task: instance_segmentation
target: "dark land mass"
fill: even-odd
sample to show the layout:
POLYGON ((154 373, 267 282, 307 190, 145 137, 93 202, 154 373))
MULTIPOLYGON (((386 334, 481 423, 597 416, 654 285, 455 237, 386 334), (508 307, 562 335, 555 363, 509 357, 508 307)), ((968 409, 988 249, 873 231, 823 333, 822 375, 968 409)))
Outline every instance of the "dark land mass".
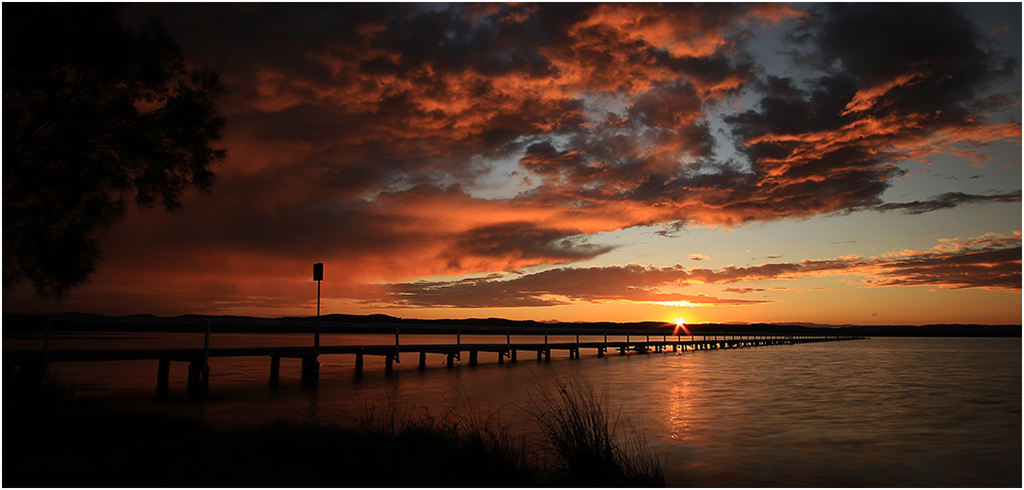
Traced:
MULTIPOLYGON (((125 317, 107 317, 100 315, 66 313, 52 316, 54 331, 201 331, 206 320, 222 321, 217 323, 217 332, 248 333, 301 333, 312 332, 316 321, 315 317, 264 318, 233 316, 184 315, 173 317, 158 317, 151 315, 136 315, 125 317)), ((1022 337, 1022 325, 937 324, 923 325, 877 325, 873 326, 770 323, 736 324, 706 324, 686 324, 686 330, 695 335, 744 334, 839 335, 880 337, 1022 337)), ((352 327, 363 328, 368 332, 379 332, 381 327, 406 326, 412 328, 418 326, 430 328, 437 333, 455 332, 457 327, 479 327, 500 328, 502 333, 507 330, 529 329, 544 330, 562 334, 581 329, 655 332, 671 335, 676 327, 673 323, 652 321, 627 323, 605 322, 544 322, 495 318, 445 319, 430 320, 401 318, 381 314, 363 315, 331 314, 320 316, 321 332, 352 331, 352 327)), ((46 315, 3 313, 4 335, 11 333, 36 333, 42 331, 47 319, 46 315)))

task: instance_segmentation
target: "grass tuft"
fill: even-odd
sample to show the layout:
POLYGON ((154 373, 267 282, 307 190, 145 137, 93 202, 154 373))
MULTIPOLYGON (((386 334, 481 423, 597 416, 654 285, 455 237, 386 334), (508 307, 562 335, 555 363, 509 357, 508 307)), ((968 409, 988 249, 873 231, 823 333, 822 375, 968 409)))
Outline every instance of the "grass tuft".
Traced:
POLYGON ((531 394, 531 402, 527 410, 536 420, 546 436, 547 448, 557 462, 556 468, 566 485, 591 487, 604 486, 665 486, 664 471, 661 462, 647 444, 642 432, 632 425, 630 434, 623 443, 616 434, 616 427, 610 423, 604 407, 609 403, 606 395, 597 396, 591 384, 576 379, 558 383, 554 390, 540 390, 531 394))

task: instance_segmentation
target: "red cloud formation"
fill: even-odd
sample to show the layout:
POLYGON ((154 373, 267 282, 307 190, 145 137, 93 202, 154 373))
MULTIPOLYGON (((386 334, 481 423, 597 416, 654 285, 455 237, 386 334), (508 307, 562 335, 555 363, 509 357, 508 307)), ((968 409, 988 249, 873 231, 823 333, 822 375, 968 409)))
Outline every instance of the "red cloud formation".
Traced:
POLYGON ((686 272, 681 268, 650 268, 636 264, 624 266, 598 267, 586 269, 554 269, 509 280, 490 278, 480 278, 449 282, 423 282, 387 285, 381 295, 363 298, 367 303, 381 303, 401 307, 438 307, 469 308, 550 306, 582 302, 622 301, 667 304, 683 304, 703 306, 759 304, 766 301, 756 301, 718 298, 704 295, 692 295, 661 293, 659 288, 685 280, 686 272))
MULTIPOLYGON (((729 267, 717 270, 684 268, 680 265, 659 268, 639 265, 581 268, 559 268, 509 279, 498 277, 475 278, 452 282, 421 282, 389 285, 361 299, 368 302, 405 307, 452 307, 467 308, 549 306, 579 302, 617 301, 694 304, 703 306, 756 304, 765 302, 667 293, 660 292, 665 288, 677 288, 700 284, 789 279, 813 275, 852 275, 864 277, 864 287, 903 286, 933 286, 945 289, 980 288, 994 290, 1021 290, 1021 233, 1017 232, 1012 236, 991 234, 966 240, 950 239, 928 251, 903 251, 869 259, 853 256, 821 260, 805 260, 799 263, 767 264, 749 267, 729 267)), ((736 293, 764 292, 765 288, 730 288, 724 291, 736 293)))
MULTIPOLYGON (((639 4, 258 4, 133 5, 127 12, 158 13, 191 62, 220 71, 228 88, 224 106, 230 162, 222 168, 210 198, 187 202, 187 217, 141 216, 111 233, 104 246, 109 277, 127 277, 145 270, 153 280, 188 289, 188 279, 220 286, 213 278, 276 276, 322 261, 345 273, 336 296, 354 295, 360 284, 388 282, 417 294, 388 299, 398 304, 517 304, 607 300, 664 301, 657 289, 671 283, 722 282, 871 269, 877 285, 902 281, 951 287, 946 271, 929 262, 883 267, 877 262, 854 259, 716 270, 607 268, 594 272, 596 285, 611 275, 634 288, 593 291, 568 284, 549 290, 547 282, 585 274, 575 269, 558 269, 552 275, 473 283, 478 290, 530 283, 516 292, 453 299, 446 293, 471 287, 438 283, 428 289, 406 284, 418 277, 488 273, 593 259, 612 248, 588 242, 588 235, 642 225, 663 225, 666 236, 692 225, 733 226, 748 222, 867 210, 915 213, 982 202, 1020 202, 1017 186, 981 195, 955 191, 924 201, 885 203, 880 196, 903 171, 899 163, 951 150, 976 159, 988 144, 1020 140, 1020 123, 996 123, 986 118, 1019 101, 1019 94, 987 94, 981 89, 1015 72, 988 46, 958 5, 825 5, 810 12, 778 4, 639 4), (788 56, 821 74, 805 80, 769 76, 750 48, 763 26, 791 30, 788 56), (757 101, 745 111, 729 109, 740 95, 757 101), (720 157, 731 144, 737 157, 720 157)), ((288 295, 288 280, 271 286, 242 285, 238 296, 288 295)), ((1004 288, 1002 271, 989 283, 1004 288)))

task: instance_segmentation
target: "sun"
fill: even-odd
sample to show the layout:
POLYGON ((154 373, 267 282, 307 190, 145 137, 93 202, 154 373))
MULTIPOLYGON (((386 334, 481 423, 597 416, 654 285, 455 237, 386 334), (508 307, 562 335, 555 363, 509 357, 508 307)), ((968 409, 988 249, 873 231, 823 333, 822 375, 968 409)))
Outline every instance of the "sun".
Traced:
POLYGON ((686 326, 686 320, 680 317, 674 318, 675 328, 672 335, 679 335, 680 331, 685 332, 688 336, 690 333, 686 326))

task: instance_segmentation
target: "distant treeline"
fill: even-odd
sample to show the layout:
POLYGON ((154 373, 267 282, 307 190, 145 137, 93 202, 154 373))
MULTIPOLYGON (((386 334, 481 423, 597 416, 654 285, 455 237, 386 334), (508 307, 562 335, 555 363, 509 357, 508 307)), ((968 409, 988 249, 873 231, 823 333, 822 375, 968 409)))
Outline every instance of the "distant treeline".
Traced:
MULTIPOLYGON (((136 315, 121 317, 67 313, 49 316, 53 331, 146 331, 191 332, 203 331, 206 320, 215 320, 217 332, 250 333, 296 333, 313 332, 315 317, 258 318, 254 317, 190 315, 171 317, 158 317, 150 315, 136 315)), ((777 323, 756 323, 752 324, 694 324, 686 326, 686 330, 695 335, 710 335, 727 333, 866 336, 872 337, 1022 337, 1022 326, 1017 325, 939 324, 915 326, 899 325, 875 326, 783 324, 777 323)), ((544 322, 495 318, 477 319, 405 319, 382 314, 362 315, 331 314, 321 316, 321 332, 328 333, 348 329, 350 325, 385 326, 423 326, 429 328, 485 327, 517 330, 523 328, 565 331, 574 329, 656 331, 671 335, 677 326, 667 322, 640 322, 626 323, 604 322, 544 322)), ((3 318, 4 334, 37 333, 45 327, 48 316, 4 313, 3 318)))

